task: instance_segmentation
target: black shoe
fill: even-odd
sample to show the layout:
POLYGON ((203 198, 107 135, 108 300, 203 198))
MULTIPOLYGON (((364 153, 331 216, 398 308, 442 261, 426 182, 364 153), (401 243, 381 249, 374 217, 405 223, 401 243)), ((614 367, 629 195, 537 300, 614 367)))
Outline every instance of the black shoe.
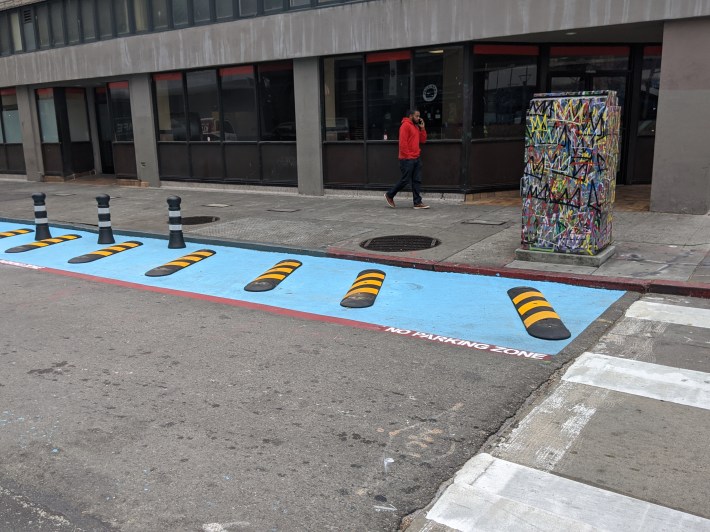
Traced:
POLYGON ((386 200, 389 207, 394 208, 396 207, 393 198, 392 198, 386 193, 385 192, 384 196, 386 200))

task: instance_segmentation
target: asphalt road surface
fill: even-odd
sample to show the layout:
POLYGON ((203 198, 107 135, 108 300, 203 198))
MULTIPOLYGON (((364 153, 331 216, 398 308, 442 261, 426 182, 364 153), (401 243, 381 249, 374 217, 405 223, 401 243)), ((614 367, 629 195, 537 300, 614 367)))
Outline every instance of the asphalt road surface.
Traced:
MULTIPOLYGON (((0 263, 0 397, 0 509, 5 529, 16 530, 14 523, 26 522, 25 530, 394 530, 404 516, 429 504, 439 489, 563 363, 596 340, 608 320, 601 320, 550 361, 545 362, 466 349, 451 344, 419 341, 413 338, 175 295, 69 277, 0 263)), ((410 312, 426 313, 426 305, 410 312)))

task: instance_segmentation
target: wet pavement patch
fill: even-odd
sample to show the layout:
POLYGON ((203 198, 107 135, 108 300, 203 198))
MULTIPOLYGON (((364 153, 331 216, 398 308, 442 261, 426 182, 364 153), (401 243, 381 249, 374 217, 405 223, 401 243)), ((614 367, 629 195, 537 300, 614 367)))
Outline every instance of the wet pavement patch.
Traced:
POLYGON ((192 216, 188 217, 182 217, 182 225, 199 225, 203 224, 212 223, 220 220, 220 218, 215 216, 192 216))

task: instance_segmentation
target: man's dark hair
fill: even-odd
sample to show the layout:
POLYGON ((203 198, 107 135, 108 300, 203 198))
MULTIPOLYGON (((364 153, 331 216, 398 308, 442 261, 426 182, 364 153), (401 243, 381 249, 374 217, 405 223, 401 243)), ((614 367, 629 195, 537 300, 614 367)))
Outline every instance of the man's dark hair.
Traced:
POLYGON ((415 108, 412 108, 407 110, 406 115, 408 117, 412 115, 419 110, 415 108))

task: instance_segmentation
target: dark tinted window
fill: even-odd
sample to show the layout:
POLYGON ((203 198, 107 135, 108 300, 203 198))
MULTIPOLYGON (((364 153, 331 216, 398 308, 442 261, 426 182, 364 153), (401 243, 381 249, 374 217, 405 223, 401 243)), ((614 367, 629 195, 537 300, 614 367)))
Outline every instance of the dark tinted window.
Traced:
POLYGON ((258 141, 258 128, 256 98, 256 84, 253 67, 249 66, 241 66, 239 67, 225 68, 220 70, 224 123, 219 127, 221 139, 225 141, 258 141))
POLYGON ((268 64, 260 65, 258 69, 259 77, 261 123, 262 127, 261 136, 262 140, 284 141, 296 141, 294 87, 292 65, 288 63, 268 64))

